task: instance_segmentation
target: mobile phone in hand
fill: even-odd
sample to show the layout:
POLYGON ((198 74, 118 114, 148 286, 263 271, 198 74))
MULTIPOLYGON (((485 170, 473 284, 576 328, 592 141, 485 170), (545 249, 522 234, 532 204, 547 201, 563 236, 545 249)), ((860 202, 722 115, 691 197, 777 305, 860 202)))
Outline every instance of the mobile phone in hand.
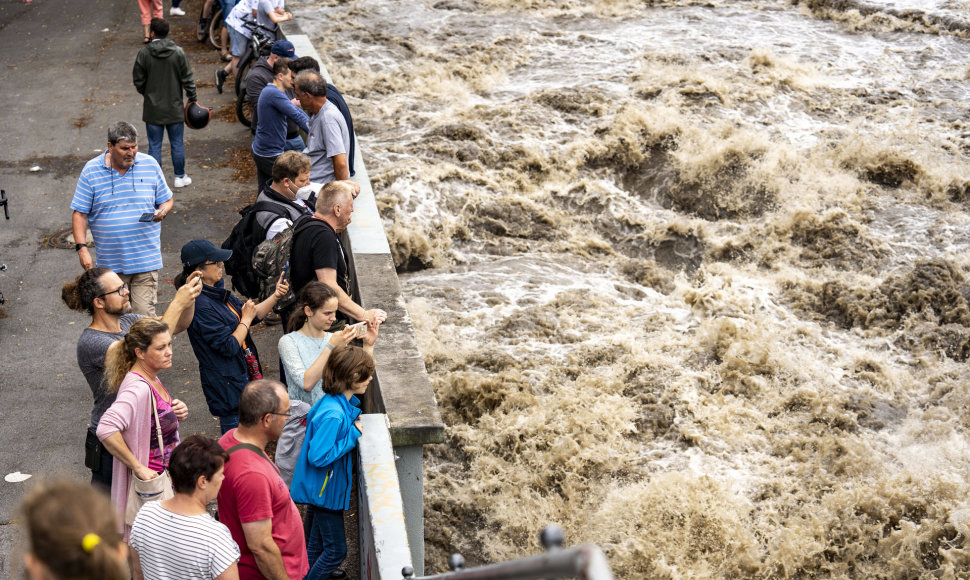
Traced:
POLYGON ((356 336, 363 336, 367 331, 367 321, 362 321, 348 326, 348 328, 352 328, 356 329, 356 336))
POLYGON ((145 212, 140 216, 139 221, 140 222, 151 222, 154 220, 155 214, 154 212, 145 212))

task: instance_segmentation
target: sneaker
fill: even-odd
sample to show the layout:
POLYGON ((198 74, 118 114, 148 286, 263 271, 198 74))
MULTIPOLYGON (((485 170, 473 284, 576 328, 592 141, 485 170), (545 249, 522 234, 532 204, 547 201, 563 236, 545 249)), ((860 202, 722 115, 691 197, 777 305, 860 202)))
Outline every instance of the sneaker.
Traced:
POLYGON ((347 573, 340 569, 337 569, 332 572, 329 577, 332 580, 345 580, 347 577, 347 573))
POLYGON ((182 9, 178 7, 172 7, 170 8, 169 13, 170 15, 181 16, 185 16, 186 12, 182 9))
POLYGON ((226 80, 228 73, 224 69, 220 69, 216 71, 216 88, 218 93, 221 94, 223 93, 223 86, 226 80))
POLYGON ((181 177, 175 177, 173 184, 175 188, 181 188, 189 185, 192 183, 192 179, 188 175, 181 177))

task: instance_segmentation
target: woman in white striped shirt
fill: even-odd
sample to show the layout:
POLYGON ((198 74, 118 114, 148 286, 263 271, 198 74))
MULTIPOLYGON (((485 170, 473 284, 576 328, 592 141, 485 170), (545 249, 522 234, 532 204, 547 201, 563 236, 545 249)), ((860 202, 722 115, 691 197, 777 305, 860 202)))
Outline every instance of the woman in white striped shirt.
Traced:
POLYGON ((239 580, 237 565, 240 553, 226 526, 214 520, 206 511, 206 505, 216 498, 224 478, 224 465, 228 456, 218 443, 202 435, 193 435, 185 439, 172 453, 168 467, 175 493, 173 499, 145 504, 138 513, 131 530, 130 545, 132 549, 133 575, 136 580, 239 580))

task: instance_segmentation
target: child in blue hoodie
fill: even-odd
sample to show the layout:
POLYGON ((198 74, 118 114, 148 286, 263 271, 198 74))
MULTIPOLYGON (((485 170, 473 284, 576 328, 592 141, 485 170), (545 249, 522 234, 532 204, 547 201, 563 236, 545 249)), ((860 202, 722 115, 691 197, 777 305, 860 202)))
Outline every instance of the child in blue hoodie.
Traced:
POLYGON ((327 361, 322 374, 322 388, 325 394, 311 409, 307 416, 306 436, 294 471, 290 494, 295 502, 308 504, 308 518, 312 518, 307 549, 310 570, 305 579, 328 579, 345 558, 347 549, 344 528, 344 511, 349 509, 352 478, 352 459, 351 454, 361 434, 360 410, 358 396, 365 392, 375 369, 373 350, 378 333, 378 325, 369 325, 364 340, 365 347, 345 345, 334 348, 327 361))

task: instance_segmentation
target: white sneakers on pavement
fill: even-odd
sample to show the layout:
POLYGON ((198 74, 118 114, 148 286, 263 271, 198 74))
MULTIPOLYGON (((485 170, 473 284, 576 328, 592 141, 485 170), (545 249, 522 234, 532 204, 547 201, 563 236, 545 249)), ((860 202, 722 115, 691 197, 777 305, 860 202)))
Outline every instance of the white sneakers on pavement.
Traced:
POLYGON ((192 183, 192 179, 188 175, 181 177, 175 177, 173 184, 175 188, 181 188, 189 185, 192 183))
POLYGON ((178 7, 171 7, 169 11, 170 16, 171 15, 180 16, 185 16, 186 12, 182 9, 178 7))

